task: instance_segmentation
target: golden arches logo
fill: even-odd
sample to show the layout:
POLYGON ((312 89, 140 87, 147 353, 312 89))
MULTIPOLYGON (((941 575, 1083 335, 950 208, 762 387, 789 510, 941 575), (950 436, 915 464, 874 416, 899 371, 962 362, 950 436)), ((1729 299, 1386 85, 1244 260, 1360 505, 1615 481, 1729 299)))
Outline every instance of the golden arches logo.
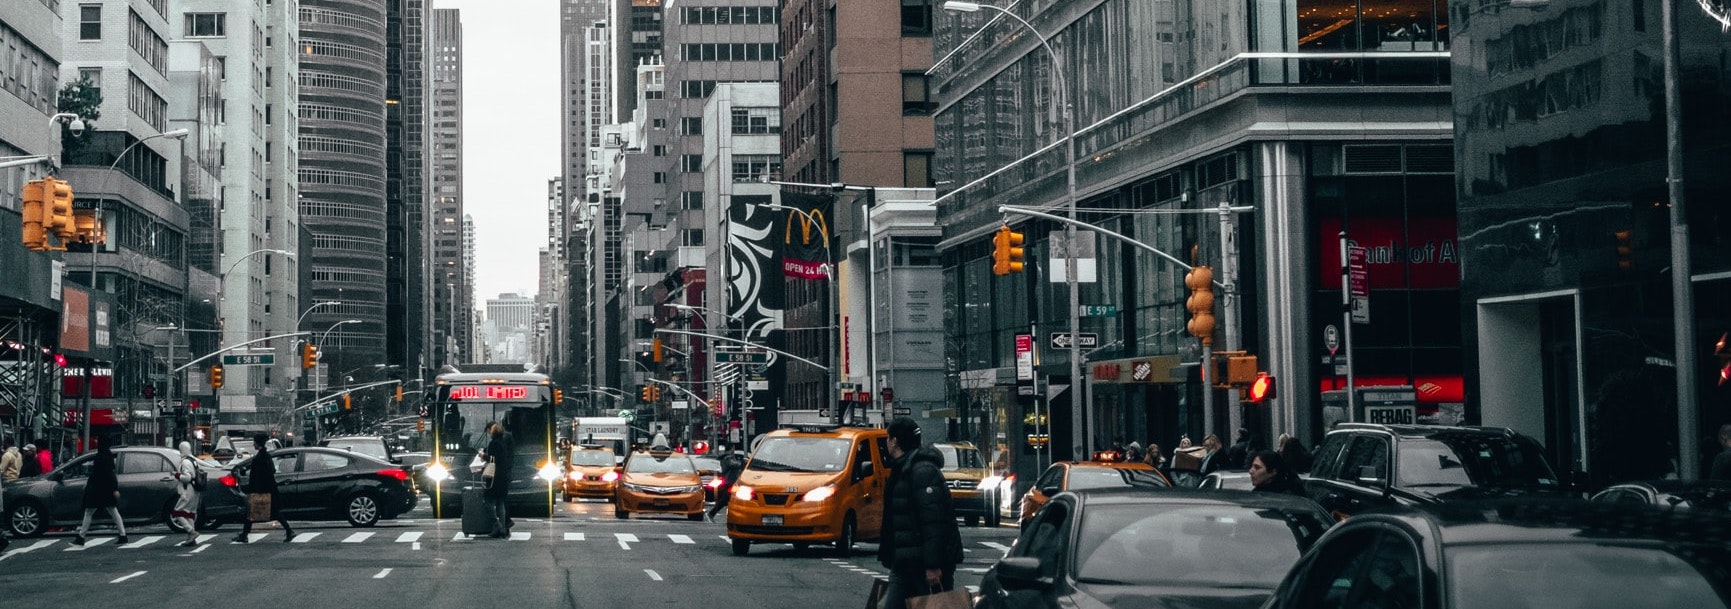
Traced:
POLYGON ((789 220, 784 229, 784 243, 791 244, 791 235, 795 220, 797 220, 802 232, 802 245, 812 245, 812 229, 814 225, 818 228, 822 245, 827 248, 829 244, 829 235, 827 223, 822 211, 815 209, 808 211, 801 210, 794 208, 789 214, 789 220))

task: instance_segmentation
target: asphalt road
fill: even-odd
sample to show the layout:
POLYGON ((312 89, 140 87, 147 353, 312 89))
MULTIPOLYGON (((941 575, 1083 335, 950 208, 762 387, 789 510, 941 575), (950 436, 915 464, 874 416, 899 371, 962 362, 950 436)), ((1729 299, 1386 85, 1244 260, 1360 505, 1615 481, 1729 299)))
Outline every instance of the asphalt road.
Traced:
MULTIPOLYGON (((755 545, 746 557, 733 556, 722 524, 649 516, 617 521, 607 503, 562 504, 553 519, 518 519, 511 540, 467 539, 455 519, 433 520, 424 500, 421 509, 373 528, 352 528, 341 522, 296 523, 297 537, 289 544, 275 525, 254 527, 254 544, 231 544, 234 526, 204 534, 205 544, 189 550, 172 546, 183 538, 160 526, 131 528, 129 546, 117 546, 112 531, 98 530, 84 548, 71 545, 71 532, 55 532, 38 539, 18 539, 0 559, 0 605, 7 607, 166 607, 179 602, 230 608, 283 607, 392 609, 575 608, 853 608, 863 606, 873 578, 888 576, 875 559, 875 544, 859 543, 852 558, 835 558, 830 547, 795 548, 787 545, 755 545)), ((958 572, 958 583, 972 587, 1013 540, 1014 528, 963 527, 966 560, 958 572)))

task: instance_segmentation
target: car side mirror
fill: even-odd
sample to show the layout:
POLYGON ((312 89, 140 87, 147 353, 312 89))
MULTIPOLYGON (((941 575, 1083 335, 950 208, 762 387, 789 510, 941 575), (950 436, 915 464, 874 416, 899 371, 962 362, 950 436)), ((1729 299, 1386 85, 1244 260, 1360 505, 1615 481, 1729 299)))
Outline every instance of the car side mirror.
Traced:
POLYGON ((1003 557, 997 564, 995 571, 999 583, 1006 589, 1044 589, 1050 587, 1052 580, 1043 576, 1042 562, 1039 558, 1030 556, 1003 557))
POLYGON ((1039 488, 1041 493, 1050 498, 1059 494, 1063 490, 1058 486, 1048 486, 1039 488))
POLYGON ((1359 467, 1358 475, 1356 479, 1359 483, 1373 486, 1384 487, 1387 485, 1387 480, 1380 478, 1380 471, 1378 467, 1368 465, 1359 467))
POLYGON ((861 462, 857 470, 855 478, 856 480, 871 476, 874 471, 874 466, 871 461, 861 462))

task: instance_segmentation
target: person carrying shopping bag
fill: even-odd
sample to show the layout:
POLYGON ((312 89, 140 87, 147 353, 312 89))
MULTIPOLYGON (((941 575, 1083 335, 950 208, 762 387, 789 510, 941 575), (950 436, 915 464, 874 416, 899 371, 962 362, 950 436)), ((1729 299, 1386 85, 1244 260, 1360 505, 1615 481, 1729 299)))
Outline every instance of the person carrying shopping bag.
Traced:
POLYGON ((888 427, 887 453, 891 459, 891 473, 887 483, 878 559, 891 573, 883 596, 883 609, 900 609, 917 605, 936 608, 947 607, 943 601, 953 598, 955 568, 963 559, 962 544, 948 486, 941 471, 943 456, 935 449, 921 446, 920 428, 912 418, 898 417, 888 427))
POLYGON ((268 437, 262 433, 253 436, 255 453, 250 463, 250 474, 241 489, 248 494, 249 516, 244 520, 242 531, 232 540, 236 543, 248 543, 253 523, 269 520, 275 520, 285 531, 284 543, 293 540, 294 532, 288 522, 281 516, 275 497, 277 486, 274 460, 267 448, 268 437))

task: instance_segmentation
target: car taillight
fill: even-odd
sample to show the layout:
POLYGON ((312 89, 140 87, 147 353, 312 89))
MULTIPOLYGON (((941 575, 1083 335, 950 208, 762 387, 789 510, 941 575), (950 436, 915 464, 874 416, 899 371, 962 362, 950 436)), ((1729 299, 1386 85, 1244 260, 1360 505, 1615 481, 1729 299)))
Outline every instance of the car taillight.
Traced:
POLYGON ((712 489, 718 489, 724 484, 724 480, 720 478, 714 478, 707 483, 707 486, 712 489))
POLYGON ((610 471, 601 476, 601 480, 605 482, 612 482, 618 480, 620 476, 617 471, 610 471))
POLYGON ((378 470, 377 474, 381 476, 391 478, 399 482, 405 481, 408 477, 408 472, 401 469, 393 469, 378 470))
POLYGON ((238 478, 233 475, 225 475, 218 479, 223 486, 234 488, 239 486, 238 478))

